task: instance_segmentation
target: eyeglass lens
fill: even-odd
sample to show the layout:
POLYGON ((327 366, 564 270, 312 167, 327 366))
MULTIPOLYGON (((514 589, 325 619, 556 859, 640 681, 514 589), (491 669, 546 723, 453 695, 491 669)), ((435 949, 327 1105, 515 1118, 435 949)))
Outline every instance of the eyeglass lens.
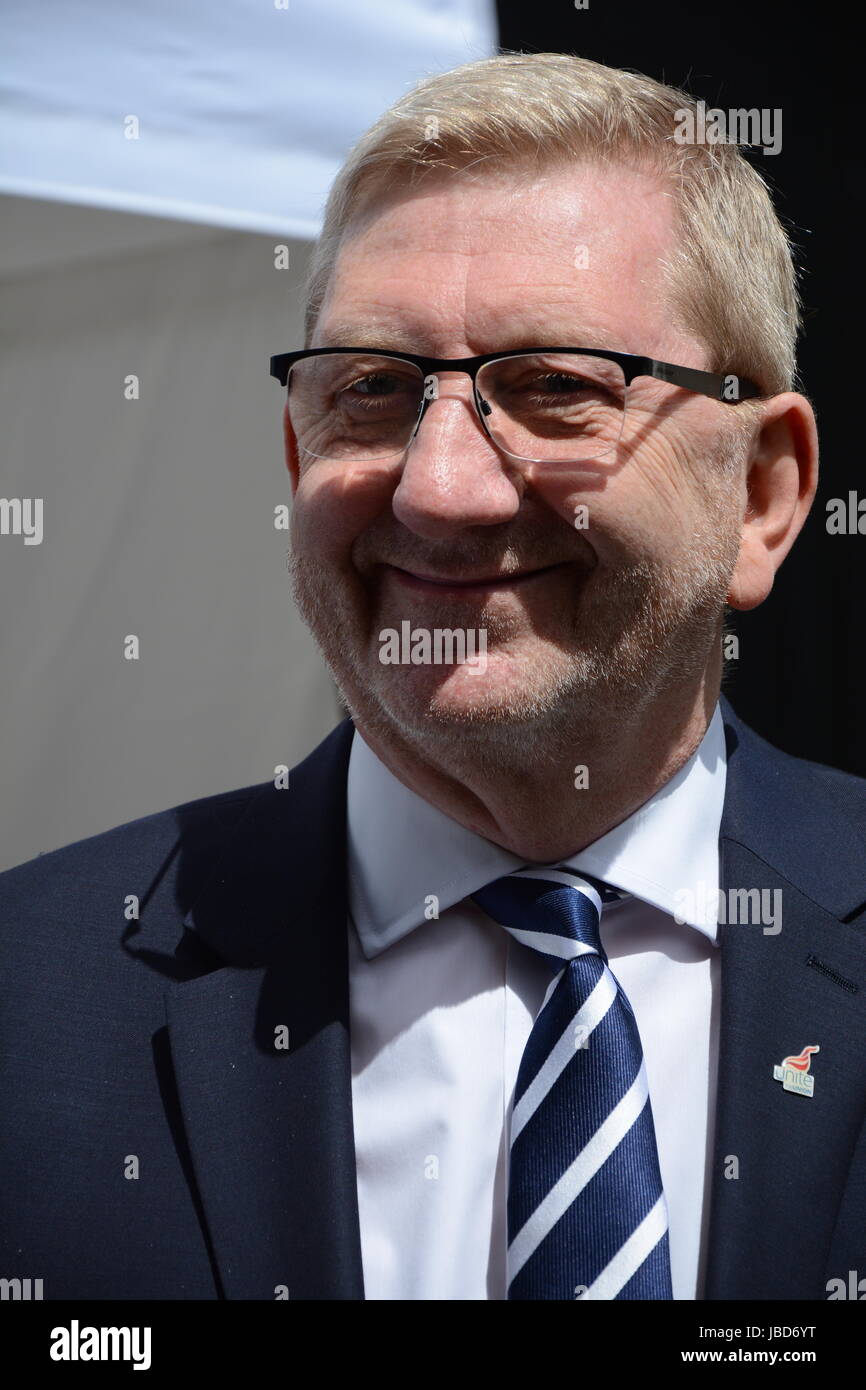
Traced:
MULTIPOLYGON (((621 436, 626 406, 626 380, 620 364, 601 358, 567 353, 543 352, 493 360, 478 370, 475 386, 478 408, 490 436, 507 454, 529 461, 575 462, 602 456, 614 450, 621 436)), ((289 410, 300 448, 313 456, 329 460, 370 461, 402 454, 411 441, 426 402, 438 395, 437 377, 426 377, 418 366, 382 354, 332 354, 300 359, 292 368, 289 384, 289 410)))

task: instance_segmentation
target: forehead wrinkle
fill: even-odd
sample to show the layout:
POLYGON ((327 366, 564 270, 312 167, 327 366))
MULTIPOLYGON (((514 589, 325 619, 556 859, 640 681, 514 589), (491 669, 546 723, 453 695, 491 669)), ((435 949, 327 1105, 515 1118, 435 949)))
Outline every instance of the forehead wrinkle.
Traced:
MULTIPOLYGON (((616 281, 635 273, 644 309, 657 304, 659 287, 646 260, 646 238, 631 246, 619 240, 604 219, 610 190, 590 190, 588 204, 583 190, 566 196, 568 218, 531 220, 533 235, 514 244, 509 237, 485 241, 484 230, 513 226, 514 188, 485 202, 474 221, 451 215, 453 186, 445 188, 449 196, 440 205, 423 200, 425 217, 413 221, 409 238, 399 221, 407 206, 380 208, 345 238, 335 266, 332 301, 340 322, 327 325, 327 337, 317 332, 314 341, 336 346, 353 346, 449 356, 472 355, 526 346, 584 346, 647 353, 653 328, 631 313, 611 317, 598 282, 599 261, 588 283, 580 283, 586 272, 574 270, 572 260, 577 228, 608 265, 616 281), (363 291, 356 278, 358 256, 368 263, 374 250, 380 266, 363 291), (417 261, 425 263, 429 286, 438 286, 438 302, 418 303, 418 296, 425 293, 417 261)), ((639 189, 646 199, 651 190, 639 189)))
POLYGON ((462 319, 457 305, 449 301, 447 322, 440 306, 392 303, 380 298, 378 303, 347 305, 338 316, 320 321, 313 340, 315 346, 389 350, 447 357, 471 356, 523 347, 584 346, 644 353, 644 346, 636 341, 630 348, 627 341, 634 336, 605 316, 590 311, 587 304, 578 304, 572 287, 553 282, 542 287, 541 302, 527 303, 526 298, 537 293, 539 286, 521 282, 512 300, 485 296, 483 288, 461 285, 462 319), (471 289, 472 307, 466 304, 471 289))
POLYGON ((531 283, 519 287, 511 302, 504 300, 491 302, 482 298, 476 289, 475 302, 466 315, 467 338, 487 345, 478 348, 478 352, 499 350, 507 347, 560 346, 590 347, 629 350, 622 345, 634 334, 589 303, 570 286, 565 286, 560 282, 551 282, 548 287, 531 283))

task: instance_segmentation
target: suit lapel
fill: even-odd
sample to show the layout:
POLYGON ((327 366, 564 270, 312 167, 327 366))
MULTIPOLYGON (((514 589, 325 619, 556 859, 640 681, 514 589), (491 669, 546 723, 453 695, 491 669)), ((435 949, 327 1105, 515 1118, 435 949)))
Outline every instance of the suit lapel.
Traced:
POLYGON ((289 789, 277 790, 268 784, 254 792, 243 820, 230 836, 215 876, 195 900, 184 922, 227 964, 206 976, 170 987, 165 998, 168 1030, 182 1116, 222 1292, 234 1299, 363 1299, 352 1114, 348 1011, 345 790, 352 725, 346 720, 292 775, 289 789))
POLYGON ((723 700, 728 748, 728 778, 721 834, 721 879, 731 920, 721 926, 721 1008, 718 1089, 705 1298, 710 1299, 825 1299, 828 1252, 859 1126, 866 1087, 866 1060, 849 1041, 859 1034, 866 966, 862 931, 842 920, 862 906, 862 851, 850 827, 818 776, 791 760, 782 760, 736 718, 723 700), (813 1096, 786 1092, 772 1068, 809 1045, 822 1049, 812 1057, 813 1096), (768 922, 734 921, 732 890, 763 890, 781 911, 781 930, 768 922), (813 796, 802 802, 809 775, 814 779, 813 796))

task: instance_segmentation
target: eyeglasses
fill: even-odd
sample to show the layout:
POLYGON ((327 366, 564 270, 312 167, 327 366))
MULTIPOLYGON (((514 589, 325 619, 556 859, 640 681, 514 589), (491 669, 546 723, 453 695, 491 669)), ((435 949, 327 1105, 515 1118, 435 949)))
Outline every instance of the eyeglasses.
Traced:
POLYGON ((403 455, 417 432, 430 401, 438 397, 438 373, 461 372, 471 377, 475 407, 484 432, 504 453, 527 462, 578 463, 612 454, 622 437, 630 386, 637 377, 648 376, 731 405, 761 395, 760 388, 744 377, 719 375, 631 354, 587 348, 520 349, 460 359, 444 359, 399 352, 342 347, 309 349, 272 356, 269 371, 287 389, 290 418, 300 449, 315 458, 358 463, 403 455))

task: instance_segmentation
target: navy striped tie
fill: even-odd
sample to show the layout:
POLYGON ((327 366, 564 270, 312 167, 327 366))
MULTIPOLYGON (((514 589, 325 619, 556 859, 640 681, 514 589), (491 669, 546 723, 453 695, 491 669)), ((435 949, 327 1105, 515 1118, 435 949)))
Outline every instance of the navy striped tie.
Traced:
POLYGON ((556 973, 524 1050, 517 1078, 511 1124, 508 1194, 508 1298, 523 1300, 659 1300, 672 1298, 667 1216, 641 1042, 631 1006, 607 964, 599 933, 603 902, 622 895, 595 880, 563 868, 521 869, 472 894, 475 901, 516 939, 540 953, 556 973))

